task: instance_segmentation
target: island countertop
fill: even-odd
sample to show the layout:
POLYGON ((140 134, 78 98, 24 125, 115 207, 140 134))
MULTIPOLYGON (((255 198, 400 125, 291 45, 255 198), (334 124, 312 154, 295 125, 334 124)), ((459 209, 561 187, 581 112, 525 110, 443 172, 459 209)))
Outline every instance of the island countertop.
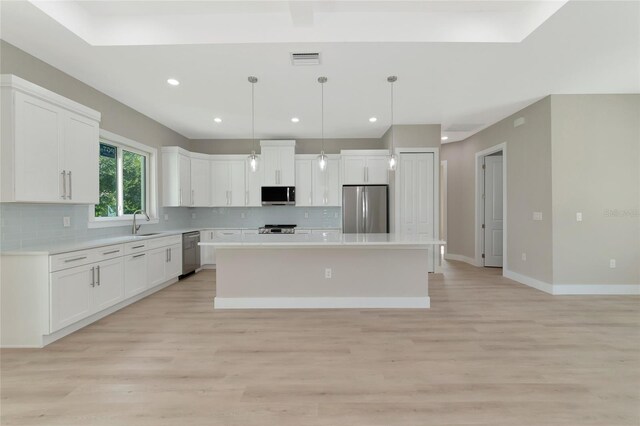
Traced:
POLYGON ((218 249, 267 248, 311 248, 315 247, 330 248, 348 248, 352 247, 371 248, 428 248, 433 246, 447 244, 444 241, 425 236, 390 233, 378 234, 331 234, 260 234, 226 235, 209 242, 200 242, 199 246, 211 246, 218 249))

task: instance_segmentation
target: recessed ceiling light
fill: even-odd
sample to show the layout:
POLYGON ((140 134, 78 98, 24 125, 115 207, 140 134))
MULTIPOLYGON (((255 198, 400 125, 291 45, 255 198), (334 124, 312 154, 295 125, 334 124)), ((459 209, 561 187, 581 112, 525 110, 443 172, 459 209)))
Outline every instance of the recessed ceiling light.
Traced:
POLYGON ((369 122, 373 123, 377 121, 377 118, 375 117, 370 117, 369 120, 369 122))
POLYGON ((444 141, 448 140, 448 136, 443 136, 442 135, 441 140, 444 141))
POLYGON ((176 86, 180 84, 181 83, 177 80, 173 78, 169 78, 167 81, 167 83, 173 86, 176 86))
POLYGON ((222 121, 222 119, 218 117, 215 117, 214 120, 214 122, 219 123, 223 122, 222 121))
POLYGON ((301 120, 300 119, 296 117, 292 117, 294 118, 291 118, 291 120, 293 123, 297 123, 301 120))

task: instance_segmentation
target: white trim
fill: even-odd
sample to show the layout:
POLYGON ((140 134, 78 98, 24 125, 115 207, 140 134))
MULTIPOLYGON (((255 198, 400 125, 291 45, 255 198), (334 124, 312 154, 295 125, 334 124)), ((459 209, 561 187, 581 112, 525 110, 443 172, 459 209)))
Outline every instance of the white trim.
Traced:
POLYGON ((354 155, 357 156, 380 155, 389 156, 390 151, 386 149, 366 149, 364 150, 341 150, 339 155, 346 156, 354 155))
POLYGON ((503 276, 520 283, 552 295, 640 295, 640 284, 550 284, 509 270, 503 269, 503 276))
POLYGON ((329 309, 356 308, 362 309, 379 308, 416 308, 423 309, 430 308, 430 297, 280 297, 272 298, 268 297, 264 298, 228 298, 214 297, 214 309, 308 309, 325 308, 329 309))
POLYGON ((549 294, 553 294, 553 285, 521 274, 508 270, 503 268, 503 276, 517 282, 528 286, 544 292, 549 294))
MULTIPOLYGON (((448 234, 448 230, 447 228, 448 224, 447 220, 448 212, 448 160, 441 160, 440 163, 441 165, 443 178, 439 190, 442 189, 444 190, 440 193, 439 202, 444 201, 440 206, 440 210, 444 213, 440 219, 443 224, 444 235, 439 235, 445 242, 448 234)), ((448 252, 448 245, 444 244, 444 254, 446 255, 448 252)), ((439 222, 438 226, 441 224, 439 222)))
POLYGON ((260 140, 260 144, 259 142, 260 147, 270 147, 268 146, 275 147, 280 147, 284 146, 295 147, 296 143, 296 140, 260 140))
MULTIPOLYGON (((159 224, 158 193, 158 149, 102 129, 100 129, 99 135, 101 140, 113 143, 122 147, 134 150, 138 153, 147 157, 148 169, 146 178, 148 186, 148 198, 146 211, 152 219, 148 222, 144 222, 144 224, 159 224)), ((95 218, 95 205, 90 205, 88 211, 88 228, 101 228, 130 226, 132 219, 131 215, 114 217, 105 217, 95 218)))
POLYGON ((553 287, 553 294, 556 295, 640 295, 640 284, 561 284, 555 284, 553 287))
POLYGON ((507 271, 508 263, 507 254, 508 250, 507 243, 508 220, 507 213, 507 143, 503 142, 481 151, 475 154, 475 260, 477 265, 484 265, 482 258, 483 245, 481 224, 484 212, 481 206, 481 202, 484 183, 481 172, 482 170, 482 159, 486 156, 499 151, 503 151, 503 266, 503 273, 507 271))
POLYGON ((459 261, 467 263, 473 266, 480 267, 476 262, 474 258, 462 255, 455 254, 449 253, 445 253, 444 255, 444 259, 449 260, 459 261))

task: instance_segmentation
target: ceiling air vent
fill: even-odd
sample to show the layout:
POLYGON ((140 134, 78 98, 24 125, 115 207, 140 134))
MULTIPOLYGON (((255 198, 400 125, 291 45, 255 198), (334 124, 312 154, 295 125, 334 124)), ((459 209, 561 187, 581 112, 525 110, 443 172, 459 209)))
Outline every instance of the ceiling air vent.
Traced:
POLYGON ((320 53, 291 53, 291 57, 292 65, 320 65, 320 53))

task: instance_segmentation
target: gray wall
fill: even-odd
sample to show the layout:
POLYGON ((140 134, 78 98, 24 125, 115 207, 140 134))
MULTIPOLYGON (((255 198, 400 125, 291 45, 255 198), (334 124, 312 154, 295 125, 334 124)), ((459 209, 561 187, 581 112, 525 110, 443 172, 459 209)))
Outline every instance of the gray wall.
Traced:
MULTIPOLYGON (((190 151, 211 154, 250 154, 253 148, 259 153, 261 148, 258 140, 254 143, 248 139, 204 139, 200 140, 191 140, 190 147, 190 151)), ((338 154, 341 149, 382 149, 384 148, 380 139, 373 138, 351 139, 325 139, 325 153, 331 154, 333 153, 338 154)), ((296 154, 319 154, 322 146, 322 141, 319 139, 296 139, 296 154)))
POLYGON ((640 95, 555 95, 551 97, 552 121, 553 201, 553 256, 554 284, 640 284, 640 95), (583 222, 576 222, 576 212, 583 212, 583 222), (609 259, 616 259, 616 269, 609 268, 609 259))
POLYGON ((551 150, 551 101, 549 96, 512 115, 463 141, 441 145, 441 160, 448 161, 448 218, 447 253, 475 258, 475 153, 504 142, 507 144, 507 253, 509 270, 546 282, 552 283, 551 150), (524 116, 526 124, 514 128, 513 120, 524 116), (543 221, 532 221, 532 215, 534 211, 543 213, 543 221), (527 261, 521 261, 522 252, 527 254, 527 261))
POLYGON ((389 149, 391 145, 391 133, 394 132, 394 146, 406 148, 417 147, 433 147, 438 148, 441 144, 441 124, 417 124, 415 125, 394 125, 387 130, 382 137, 382 148, 389 149))

